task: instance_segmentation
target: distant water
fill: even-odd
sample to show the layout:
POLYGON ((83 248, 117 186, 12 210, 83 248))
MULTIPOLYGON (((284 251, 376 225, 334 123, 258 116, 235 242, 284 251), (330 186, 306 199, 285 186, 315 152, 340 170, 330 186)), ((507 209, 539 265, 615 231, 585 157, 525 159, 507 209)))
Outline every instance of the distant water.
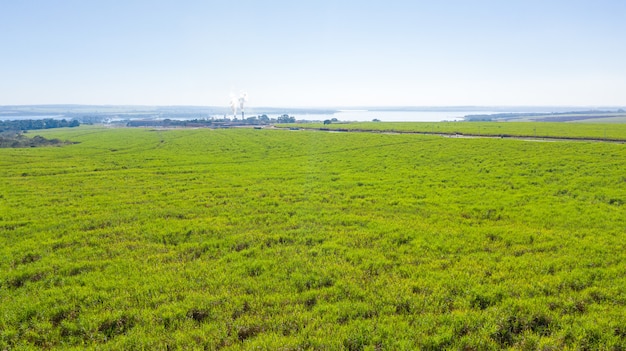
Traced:
MULTIPOLYGON (((335 118, 339 121, 346 122, 359 122, 372 121, 375 119, 386 122, 430 122, 453 121, 462 121, 466 115, 475 115, 505 113, 509 111, 480 111, 476 110, 458 111, 389 111, 377 110, 373 111, 367 110, 342 110, 332 113, 293 113, 286 109, 285 113, 293 117, 297 120, 318 121, 329 120, 335 118)), ((209 117, 220 119, 225 117, 232 118, 230 115, 214 114, 209 117)), ((273 119, 279 118, 282 114, 270 113, 266 113, 267 116, 273 119)), ((185 120, 190 117, 182 117, 168 116, 173 120, 185 120)), ((247 117, 256 116, 260 114, 255 113, 245 116, 247 117)))
MULTIPOLYGON (((386 122, 429 122, 452 121, 462 121, 466 115, 490 114, 512 112, 520 112, 518 111, 505 111, 501 110, 495 111, 464 110, 452 111, 435 111, 429 110, 421 111, 417 110, 409 111, 401 111, 395 110, 391 111, 377 110, 342 110, 332 113, 292 113, 287 108, 284 112, 296 118, 298 120, 321 121, 335 118, 340 121, 349 122, 358 122, 371 121, 375 119, 386 122)), ((198 113, 194 117, 184 116, 168 115, 164 117, 157 114, 145 113, 147 114, 117 113, 110 116, 101 116, 104 118, 108 118, 113 121, 129 119, 159 119, 168 118, 174 120, 186 120, 196 118, 204 118, 198 113)), ((70 117, 61 114, 51 115, 22 115, 0 114, 0 120, 39 119, 49 118, 58 119, 67 119, 78 118, 80 121, 80 116, 74 115, 70 117)), ((205 118, 213 117, 219 119, 232 116, 227 115, 207 114, 205 118)), ((271 118, 277 118, 282 114, 271 114, 266 114, 271 118)), ((248 116, 256 116, 256 113, 248 116)))
POLYGON ((474 110, 470 111, 385 111, 353 110, 344 110, 331 114, 306 114, 302 115, 294 114, 293 116, 299 120, 323 120, 335 118, 340 121, 371 121, 375 119, 386 122, 429 122, 452 121, 461 121, 466 115, 489 114, 502 113, 502 111, 495 112, 491 111, 478 111, 474 110))

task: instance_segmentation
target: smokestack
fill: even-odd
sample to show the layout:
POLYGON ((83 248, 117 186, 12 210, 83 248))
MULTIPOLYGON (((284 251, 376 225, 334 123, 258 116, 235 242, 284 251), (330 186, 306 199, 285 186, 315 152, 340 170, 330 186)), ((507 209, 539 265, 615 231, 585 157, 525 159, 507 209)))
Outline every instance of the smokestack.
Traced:
POLYGON ((239 109, 241 110, 242 116, 242 121, 244 118, 244 108, 245 104, 247 101, 247 93, 242 91, 238 100, 239 104, 239 109))
POLYGON ((236 118, 238 105, 237 102, 238 102, 234 95, 232 94, 231 93, 230 105, 232 112, 233 117, 236 118))
POLYGON ((242 92, 239 98, 236 97, 232 94, 231 93, 230 106, 234 119, 237 119, 237 113, 239 109, 241 112, 241 117, 243 121, 245 115, 244 112, 244 108, 245 104, 247 101, 247 94, 246 92, 242 92))

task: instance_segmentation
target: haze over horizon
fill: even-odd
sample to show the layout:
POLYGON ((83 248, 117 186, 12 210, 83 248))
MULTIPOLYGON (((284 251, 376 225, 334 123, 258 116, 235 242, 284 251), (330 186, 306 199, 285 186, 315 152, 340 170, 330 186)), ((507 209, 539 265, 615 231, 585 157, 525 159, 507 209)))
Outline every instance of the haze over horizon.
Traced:
POLYGON ((583 1, 443 1, 439 2, 413 1, 320 1, 314 2, 262 1, 111 1, 104 3, 61 0, 54 2, 33 0, 3 3, 0 15, 0 48, 0 105, 69 104, 102 105, 153 105, 228 106, 231 94, 248 93, 248 106, 296 106, 316 107, 339 106, 626 106, 626 49, 623 38, 626 28, 626 2, 617 0, 583 1))

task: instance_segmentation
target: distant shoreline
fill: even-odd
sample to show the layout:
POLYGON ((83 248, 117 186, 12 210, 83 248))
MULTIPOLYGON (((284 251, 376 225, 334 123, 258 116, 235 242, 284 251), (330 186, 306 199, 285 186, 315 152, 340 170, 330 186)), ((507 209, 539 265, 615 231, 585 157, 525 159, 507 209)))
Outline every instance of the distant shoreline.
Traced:
MULTIPOLYGON (((359 106, 339 107, 252 107, 245 108, 243 118, 267 115, 274 118, 285 114, 303 121, 317 121, 335 118, 342 121, 370 121, 375 120, 405 122, 422 122, 480 120, 526 120, 561 121, 589 120, 591 118, 582 118, 580 114, 594 114, 593 118, 616 117, 608 114, 623 113, 625 108, 612 106, 604 107, 548 106, 373 106, 363 107, 359 106)), ((41 119, 47 118, 58 119, 77 119, 84 123, 107 123, 112 121, 155 120, 241 119, 242 115, 233 116, 230 108, 223 106, 181 106, 83 105, 67 104, 51 105, 8 105, 0 106, 0 120, 41 119)))

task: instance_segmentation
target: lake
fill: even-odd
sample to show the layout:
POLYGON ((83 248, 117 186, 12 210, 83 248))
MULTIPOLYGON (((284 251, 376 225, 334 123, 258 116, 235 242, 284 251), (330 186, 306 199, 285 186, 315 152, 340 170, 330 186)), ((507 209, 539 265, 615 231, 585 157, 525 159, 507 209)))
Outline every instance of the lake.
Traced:
MULTIPOLYGON (((478 111, 474 110, 462 111, 393 111, 371 110, 342 110, 332 114, 292 114, 298 120, 323 120, 335 118, 340 121, 371 121, 375 119, 386 122, 429 122, 452 121, 461 121, 465 115, 488 114, 502 113, 502 111, 478 111)), ((274 118, 278 116, 271 115, 274 118)))

